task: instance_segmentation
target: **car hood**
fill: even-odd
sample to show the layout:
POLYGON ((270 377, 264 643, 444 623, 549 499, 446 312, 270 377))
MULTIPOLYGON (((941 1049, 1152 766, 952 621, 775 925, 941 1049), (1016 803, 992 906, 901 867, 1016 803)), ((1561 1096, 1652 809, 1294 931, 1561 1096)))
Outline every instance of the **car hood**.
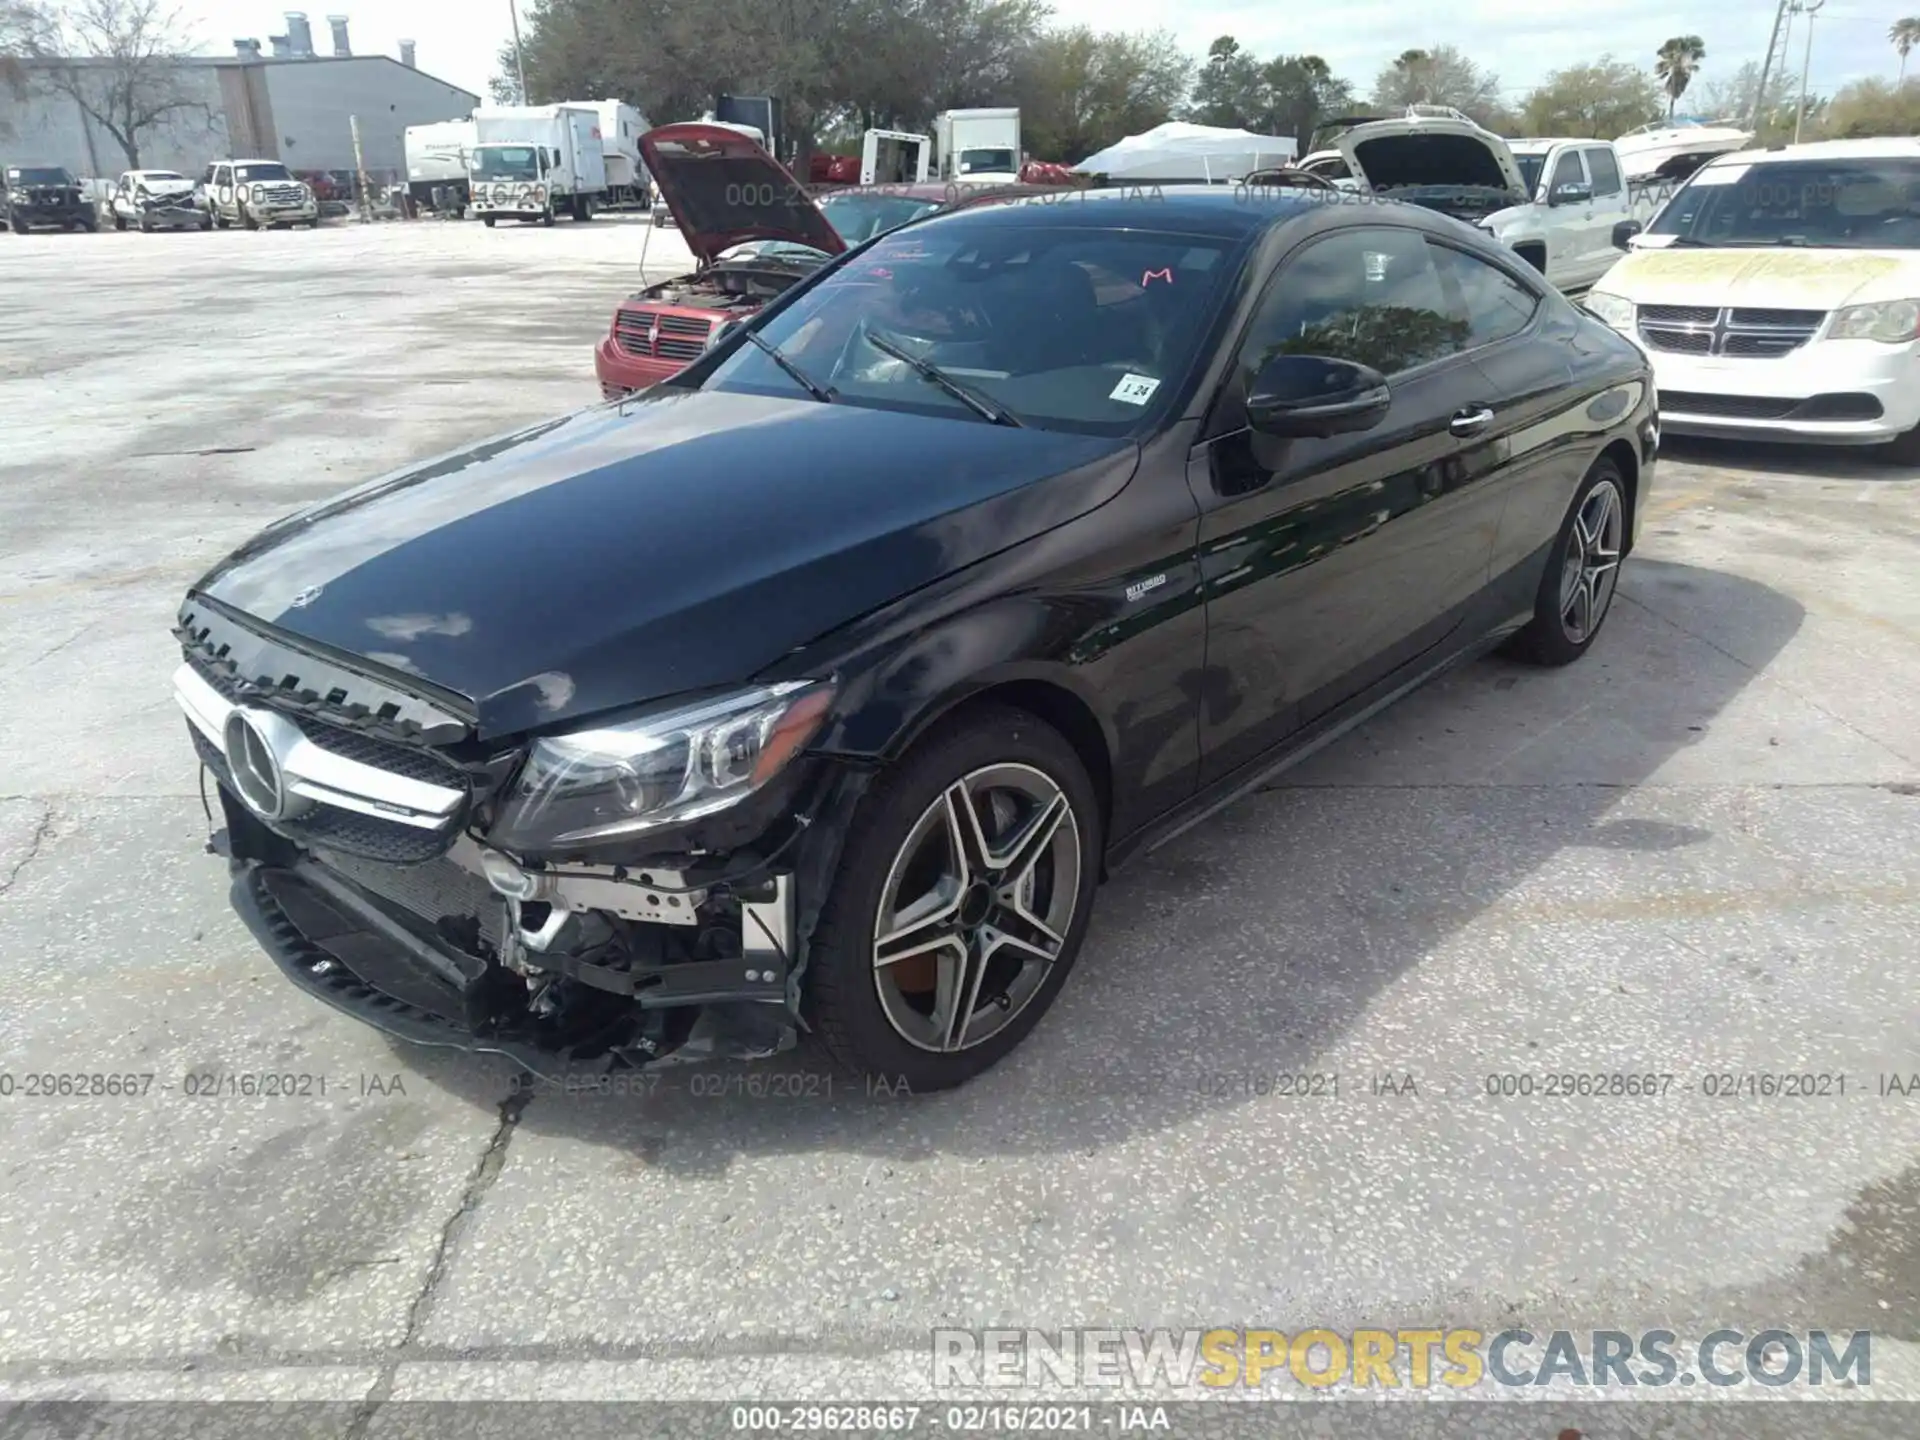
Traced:
POLYGON ((1501 138, 1465 119, 1421 116, 1361 123, 1338 136, 1334 143, 1352 171, 1377 190, 1413 186, 1470 186, 1524 193, 1526 188, 1509 146, 1501 138))
POLYGON ((1834 309, 1849 303, 1920 296, 1920 254, 1910 251, 1721 248, 1705 249, 1640 249, 1620 259, 1595 287, 1638 304, 1673 304, 1720 307, 1834 309))
POLYGON ((782 240, 833 255, 845 250, 846 244, 793 176, 748 135, 715 124, 685 123, 659 127, 640 137, 639 145, 647 167, 690 249, 702 263, 710 263, 723 251, 750 240, 782 240))
POLYGON ((946 575, 1082 514, 1119 493, 1138 464, 1133 442, 815 402, 713 392, 664 390, 531 427, 374 481, 271 526, 207 575, 194 591, 296 638, 467 697, 485 735, 506 735, 681 692, 743 683, 790 651, 946 575))
POLYGON ((136 187, 145 189, 149 194, 159 196, 190 195, 195 188, 193 180, 183 178, 178 180, 159 180, 147 179, 136 182, 136 187))

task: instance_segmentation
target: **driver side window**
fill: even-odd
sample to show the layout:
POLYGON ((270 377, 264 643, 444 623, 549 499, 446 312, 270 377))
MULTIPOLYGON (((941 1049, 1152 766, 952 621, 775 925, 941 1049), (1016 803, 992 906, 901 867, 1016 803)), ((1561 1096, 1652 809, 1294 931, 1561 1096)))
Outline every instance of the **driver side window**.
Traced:
POLYGON ((1301 354, 1343 359, 1370 366, 1388 377, 1464 350, 1469 344, 1469 327, 1449 302, 1428 245, 1420 232, 1381 227, 1347 229, 1313 243, 1284 262, 1273 277, 1235 360, 1242 395, 1261 365, 1277 354, 1301 354))
POLYGON ((1550 197, 1564 185, 1582 185, 1587 182, 1579 151, 1569 149, 1559 156, 1555 164, 1548 191, 1550 197))

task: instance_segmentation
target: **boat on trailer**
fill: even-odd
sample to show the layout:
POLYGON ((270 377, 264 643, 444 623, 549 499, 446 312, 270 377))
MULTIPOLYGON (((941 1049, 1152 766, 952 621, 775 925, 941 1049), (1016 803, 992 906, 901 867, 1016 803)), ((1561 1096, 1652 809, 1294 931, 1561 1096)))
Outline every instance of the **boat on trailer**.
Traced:
POLYGON ((1684 180, 1712 158, 1748 147, 1754 138, 1753 132, 1730 119, 1713 120, 1685 117, 1645 125, 1620 136, 1614 142, 1628 180, 1684 180))

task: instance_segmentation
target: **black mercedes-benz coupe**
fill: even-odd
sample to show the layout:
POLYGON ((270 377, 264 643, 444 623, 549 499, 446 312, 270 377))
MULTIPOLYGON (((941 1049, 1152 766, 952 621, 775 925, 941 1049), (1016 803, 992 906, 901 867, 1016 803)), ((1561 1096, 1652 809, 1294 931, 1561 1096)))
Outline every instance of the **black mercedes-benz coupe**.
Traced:
POLYGON ((179 613, 177 690, 201 761, 217 780, 235 906, 281 969, 310 994, 407 1040, 502 1053, 551 1078, 700 1057, 767 1055, 811 1032, 845 1065, 917 1091, 953 1086, 998 1061, 1037 1024, 1068 979, 1102 878, 1445 668, 1498 643, 1540 664, 1566 664, 1594 644, 1643 514, 1657 449, 1656 395, 1644 355, 1482 234, 1426 209, 1306 191, 1093 191, 972 209, 911 224, 836 258, 661 387, 406 469, 275 524, 195 584, 179 613))

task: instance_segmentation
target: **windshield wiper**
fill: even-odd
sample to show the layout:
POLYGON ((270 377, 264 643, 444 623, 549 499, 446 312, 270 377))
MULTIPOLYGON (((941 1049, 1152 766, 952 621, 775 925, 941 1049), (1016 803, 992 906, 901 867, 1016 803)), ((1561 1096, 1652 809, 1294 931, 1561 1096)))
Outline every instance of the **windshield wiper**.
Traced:
POLYGON ((743 331, 746 339, 762 351, 814 398, 824 403, 834 403, 838 392, 815 381, 771 343, 767 341, 754 330, 743 331))
POLYGON ((867 343, 907 365, 921 376, 993 423, 1022 428, 1022 422, 997 402, 965 385, 931 363, 914 355, 869 327, 865 332, 867 343))

